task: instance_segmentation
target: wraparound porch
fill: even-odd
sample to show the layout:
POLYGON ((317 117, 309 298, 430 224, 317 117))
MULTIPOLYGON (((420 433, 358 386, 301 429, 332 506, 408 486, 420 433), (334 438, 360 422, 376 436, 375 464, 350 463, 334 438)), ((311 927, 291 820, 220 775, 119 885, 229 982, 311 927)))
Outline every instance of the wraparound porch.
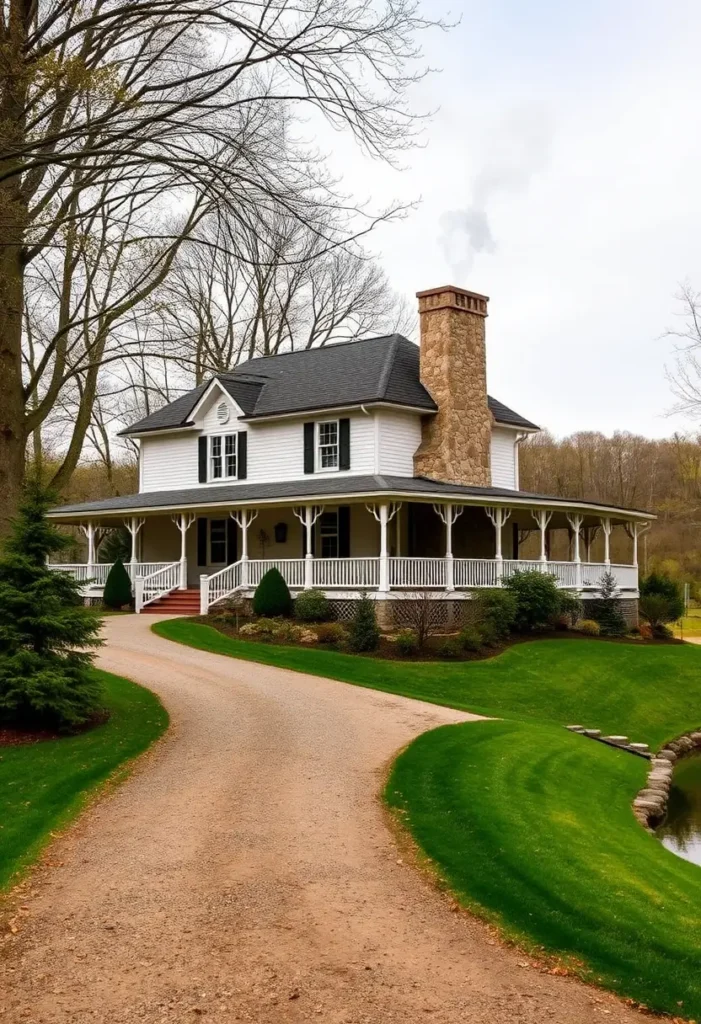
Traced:
MULTIPOLYGON (((333 597, 355 598, 363 591, 379 599, 405 596, 424 590, 439 598, 448 594, 465 599, 474 588, 499 586, 512 572, 529 568, 554 574, 560 587, 594 597, 603 572, 612 571, 621 597, 637 598, 638 574, 638 537, 646 525, 644 521, 571 508, 511 507, 460 502, 353 501, 349 495, 348 504, 286 504, 206 510, 206 516, 191 510, 123 518, 133 546, 127 568, 133 583, 137 611, 173 591, 198 588, 202 613, 235 592, 251 594, 268 568, 277 567, 293 592, 315 586, 333 597), (611 560, 611 537, 615 527, 623 527, 630 543, 631 563, 622 564, 611 560), (556 530, 567 531, 568 559, 550 558, 551 540, 556 530), (526 540, 538 557, 518 557, 526 540)), ((62 567, 86 583, 86 594, 99 597, 110 566, 96 561, 97 538, 112 524, 103 518, 81 522, 88 544, 89 562, 62 567)))

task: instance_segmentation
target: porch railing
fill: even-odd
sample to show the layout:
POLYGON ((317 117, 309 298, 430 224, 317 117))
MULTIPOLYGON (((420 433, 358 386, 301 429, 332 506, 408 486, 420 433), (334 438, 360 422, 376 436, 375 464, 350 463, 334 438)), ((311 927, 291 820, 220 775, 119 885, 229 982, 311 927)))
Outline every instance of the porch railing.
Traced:
MULTIPOLYGON (((90 583, 96 588, 103 587, 113 563, 85 563, 55 564, 49 563, 49 568, 55 571, 63 571, 68 573, 79 582, 90 583)), ((133 584, 138 575, 146 577, 167 567, 172 563, 160 562, 132 563, 125 563, 125 568, 133 584)))
MULTIPOLYGON (((179 586, 181 565, 180 561, 167 564, 146 576, 136 575, 134 584, 135 596, 135 610, 138 615, 146 605, 154 602, 170 593, 179 586)), ((142 565, 149 565, 149 563, 142 563, 142 565)))
POLYGON ((444 588, 446 584, 446 560, 442 558, 425 558, 393 557, 389 560, 389 587, 406 588, 444 588))
POLYGON ((312 578, 314 587, 327 588, 355 588, 360 589, 375 588, 379 587, 380 569, 380 559, 376 557, 361 558, 314 559, 312 563, 312 578))
POLYGON ((248 584, 255 587, 270 568, 277 568, 290 587, 304 587, 304 577, 305 563, 303 559, 269 559, 267 560, 251 560, 247 563, 248 567, 248 584))
POLYGON ((238 561, 210 576, 204 575, 200 577, 200 614, 207 614, 210 606, 227 597, 242 586, 242 562, 238 561))

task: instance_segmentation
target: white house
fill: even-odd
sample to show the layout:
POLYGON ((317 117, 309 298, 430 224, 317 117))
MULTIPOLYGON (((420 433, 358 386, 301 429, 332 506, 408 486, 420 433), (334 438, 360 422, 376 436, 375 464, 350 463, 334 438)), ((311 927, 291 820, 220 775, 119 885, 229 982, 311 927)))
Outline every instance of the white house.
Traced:
POLYGON ((106 529, 124 523, 132 535, 131 573, 135 586, 137 609, 203 611, 235 592, 250 593, 270 566, 278 566, 293 591, 318 586, 343 610, 364 591, 377 599, 385 621, 401 618, 401 602, 424 589, 450 604, 468 598, 475 587, 494 586, 516 569, 534 566, 555 574, 561 586, 592 597, 603 572, 610 568, 617 580, 619 597, 631 605, 638 597, 637 541, 654 516, 643 511, 606 506, 585 498, 567 499, 523 492, 519 486, 519 443, 538 427, 487 394, 485 336, 488 298, 451 286, 419 292, 420 348, 398 334, 252 360, 212 379, 124 431, 139 442, 139 490, 136 494, 53 509, 54 520, 82 526, 88 538, 88 564, 69 568, 99 590, 110 567, 96 563, 96 543, 106 529), (548 533, 555 529, 570 531, 571 562, 548 562, 548 533), (610 534, 618 527, 630 535, 631 564, 610 565, 610 534), (540 531, 540 558, 533 563, 518 559, 518 537, 527 529, 540 531), (603 537, 603 562, 590 562, 592 539, 598 531, 603 537))

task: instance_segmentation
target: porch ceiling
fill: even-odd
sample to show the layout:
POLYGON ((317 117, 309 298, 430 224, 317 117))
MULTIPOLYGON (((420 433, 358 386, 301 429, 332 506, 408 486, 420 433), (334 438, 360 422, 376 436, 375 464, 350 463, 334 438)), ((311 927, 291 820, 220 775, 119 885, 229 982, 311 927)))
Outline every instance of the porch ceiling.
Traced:
POLYGON ((51 518, 68 523, 77 523, 88 519, 107 521, 133 515, 154 515, 188 510, 207 512, 244 506, 289 505, 310 501, 361 502, 370 500, 439 501, 478 506, 500 505, 517 509, 546 508, 559 511, 562 525, 566 525, 565 511, 579 511, 593 518, 608 513, 614 521, 653 520, 656 516, 643 510, 621 508, 594 501, 570 499, 502 488, 468 487, 433 481, 423 477, 413 478, 376 476, 310 478, 301 480, 270 483, 248 483, 208 486, 168 491, 155 491, 123 496, 92 502, 55 507, 49 514, 51 518))

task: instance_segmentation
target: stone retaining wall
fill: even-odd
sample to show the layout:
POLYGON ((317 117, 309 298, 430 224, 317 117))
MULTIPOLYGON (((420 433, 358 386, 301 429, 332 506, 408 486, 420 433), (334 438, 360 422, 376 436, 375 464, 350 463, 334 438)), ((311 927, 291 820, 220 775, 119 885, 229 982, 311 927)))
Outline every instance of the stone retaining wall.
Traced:
POLYGON ((666 813, 669 794, 673 780, 674 763, 680 758, 701 752, 701 731, 693 731, 667 743, 653 758, 645 787, 638 793, 633 804, 634 813, 637 819, 648 831, 652 832, 660 824, 666 813))

